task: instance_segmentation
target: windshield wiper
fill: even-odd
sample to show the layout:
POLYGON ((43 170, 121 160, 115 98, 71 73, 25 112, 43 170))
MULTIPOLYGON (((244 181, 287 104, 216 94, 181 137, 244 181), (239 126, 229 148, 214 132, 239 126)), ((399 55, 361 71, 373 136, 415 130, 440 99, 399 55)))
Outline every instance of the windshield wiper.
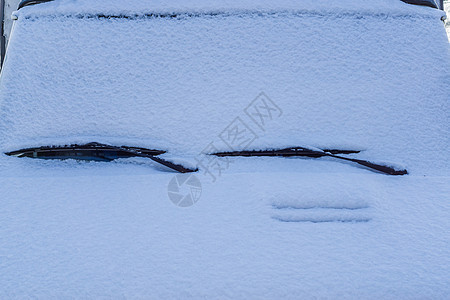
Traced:
POLYGON ((308 157, 317 158, 326 156, 344 160, 353 162, 389 175, 403 175, 408 174, 407 170, 397 170, 391 167, 383 165, 373 163, 368 161, 340 156, 335 154, 345 154, 358 153, 361 151, 345 150, 341 150, 327 149, 323 150, 319 149, 312 149, 301 147, 294 147, 290 148, 269 150, 242 151, 224 152, 212 153, 212 155, 223 157, 230 156, 241 156, 248 157, 252 156, 293 157, 308 157))
POLYGON ((119 158, 142 157, 148 158, 173 170, 183 173, 196 172, 198 169, 191 169, 158 157, 156 156, 166 152, 162 150, 155 150, 137 147, 121 146, 113 146, 94 142, 82 145, 56 146, 49 146, 23 149, 6 153, 5 154, 10 156, 46 159, 72 159, 83 160, 106 161, 111 161, 119 158))
MULTIPOLYGON (((120 158, 141 157, 145 157, 178 172, 183 173, 195 172, 199 169, 193 169, 168 161, 157 156, 166 153, 162 150, 159 150, 125 146, 115 146, 93 142, 83 145, 53 146, 30 148, 4 153, 10 156, 46 159, 75 159, 80 160, 111 161, 120 158)), ((312 149, 301 147, 292 147, 283 149, 244 151, 224 152, 212 153, 211 155, 223 157, 228 156, 241 156, 248 157, 252 156, 307 157, 317 158, 326 156, 353 162, 389 175, 403 175, 408 174, 407 170, 398 170, 388 166, 373 163, 368 161, 340 156, 335 154, 347 154, 358 153, 361 151, 352 150, 322 149, 312 149)))

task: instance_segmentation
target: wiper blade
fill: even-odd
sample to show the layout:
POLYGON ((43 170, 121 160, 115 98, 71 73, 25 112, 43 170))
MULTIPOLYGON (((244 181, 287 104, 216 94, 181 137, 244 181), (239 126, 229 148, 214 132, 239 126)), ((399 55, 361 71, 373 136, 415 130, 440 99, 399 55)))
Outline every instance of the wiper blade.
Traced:
POLYGON ((287 157, 298 156, 315 157, 313 158, 319 157, 326 156, 326 153, 335 154, 347 154, 358 153, 361 151, 353 150, 345 150, 329 149, 318 151, 306 148, 300 147, 295 147, 291 148, 280 149, 262 150, 258 150, 225 152, 212 153, 212 155, 224 157, 222 156, 278 156, 287 157))
POLYGON ((6 153, 7 155, 19 157, 25 157, 49 159, 60 157, 75 157, 79 159, 84 159, 91 160, 91 158, 101 160, 112 160, 118 158, 123 158, 130 157, 129 150, 134 150, 151 155, 159 155, 165 153, 165 151, 142 148, 121 146, 121 150, 118 151, 117 147, 96 143, 87 143, 89 144, 79 145, 75 144, 66 146, 49 146, 30 148, 23 149, 6 153))
POLYGON ((293 157, 308 157, 317 158, 326 156, 353 162, 389 175, 403 175, 408 174, 407 170, 397 170, 391 167, 384 165, 376 164, 368 161, 357 159, 340 156, 335 154, 345 154, 358 153, 361 151, 347 150, 331 150, 327 149, 323 150, 319 149, 318 150, 301 147, 294 147, 290 148, 269 150, 242 151, 224 152, 212 153, 212 155, 223 157, 228 156, 241 156, 248 157, 252 156, 293 157))
POLYGON ((193 172, 197 171, 169 161, 155 156, 166 153, 164 151, 137 147, 121 146, 113 146, 94 142, 82 145, 56 146, 49 146, 23 149, 6 153, 5 154, 10 156, 46 159, 73 159, 82 160, 111 161, 119 158, 140 157, 145 157, 176 171, 183 173, 193 172))

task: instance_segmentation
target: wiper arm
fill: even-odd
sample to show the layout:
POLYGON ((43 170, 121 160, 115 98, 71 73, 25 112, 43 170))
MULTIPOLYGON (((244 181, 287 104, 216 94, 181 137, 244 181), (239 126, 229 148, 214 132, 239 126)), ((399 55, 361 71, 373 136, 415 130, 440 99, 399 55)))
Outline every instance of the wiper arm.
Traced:
POLYGON ((111 161, 118 158, 141 157, 145 157, 150 159, 171 169, 183 173, 194 172, 198 170, 191 169, 155 156, 165 153, 165 151, 159 150, 153 150, 144 148, 124 146, 113 146, 94 142, 83 145, 55 146, 30 148, 4 153, 10 156, 49 159, 67 159, 69 158, 81 160, 111 161))
POLYGON ((182 173, 187 173, 196 172, 199 170, 197 169, 191 169, 183 166, 179 164, 174 163, 156 156, 146 153, 142 151, 138 148, 128 147, 124 148, 123 146, 121 147, 108 146, 122 151, 126 152, 135 156, 148 158, 158 163, 176 171, 182 173))
POLYGON ((302 156, 315 158, 322 157, 326 156, 344 160, 353 162, 389 175, 403 175, 408 174, 407 170, 397 170, 391 167, 384 165, 376 164, 368 161, 340 156, 335 154, 345 154, 358 153, 361 151, 343 150, 320 150, 310 149, 302 147, 294 147, 292 148, 270 150, 241 151, 212 153, 212 155, 223 157, 228 156, 242 156, 246 157, 255 156, 270 156, 293 157, 300 157, 302 156))

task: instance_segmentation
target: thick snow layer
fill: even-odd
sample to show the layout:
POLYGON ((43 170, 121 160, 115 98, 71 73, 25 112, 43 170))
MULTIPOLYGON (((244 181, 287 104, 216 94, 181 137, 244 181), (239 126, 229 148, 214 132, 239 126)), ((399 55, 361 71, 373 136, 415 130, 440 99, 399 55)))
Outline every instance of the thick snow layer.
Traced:
POLYGON ((64 298, 277 299, 321 298, 366 299, 446 299, 450 293, 450 233, 449 178, 428 176, 389 177, 326 161, 271 159, 267 161, 240 159, 214 184, 199 174, 203 187, 201 199, 192 207, 182 209, 172 204, 167 197, 167 185, 175 174, 152 169, 150 164, 56 162, 9 158, 8 172, 0 171, 0 283, 0 298, 64 298))
POLYGON ((447 298, 450 293, 450 214, 449 103, 450 53, 439 11, 428 8, 411 6, 398 1, 295 1, 262 2, 252 7, 248 1, 205 2, 81 1, 58 1, 22 9, 15 24, 0 82, 0 152, 35 146, 98 142, 169 150, 163 157, 179 162, 201 163, 197 175, 202 185, 200 200, 190 208, 177 207, 168 199, 168 186, 176 174, 144 158, 122 159, 111 163, 44 160, 0 156, 0 298, 148 298, 279 299, 320 298, 375 299, 447 298), (302 146, 364 150, 350 157, 407 166, 410 176, 388 176, 330 158, 235 158, 219 161, 224 169, 217 173, 202 167, 208 160, 198 153, 247 148, 274 148, 302 146), (187 12, 175 18, 152 18, 143 14, 187 12), (139 15, 126 19, 97 18, 94 14, 139 15))
MULTIPOLYGON (((76 16, 19 18, 15 26, 2 76, 0 96, 0 148, 4 151, 42 145, 99 142, 162 149, 177 157, 197 155, 212 143, 220 151, 242 148, 272 148, 307 145, 324 148, 345 148, 365 151, 355 157, 404 165, 414 174, 449 174, 449 73, 450 56, 444 28, 438 17, 379 15, 375 14, 291 13, 258 14, 249 12, 241 14, 198 15, 167 18, 102 19, 76 16), (256 123, 244 112, 254 113, 255 104, 262 114, 267 113, 261 102, 270 103, 272 119, 265 117, 263 127, 260 118, 253 116, 256 123), (244 143, 236 143, 230 135, 234 129, 244 130, 244 143)), ((373 1, 371 8, 384 1, 373 1)))
POLYGON ((188 0, 181 1, 177 0, 154 0, 150 1, 134 0, 123 1, 123 0, 94 1, 90 0, 55 0, 54 2, 46 3, 37 6, 24 8, 20 10, 20 15, 25 16, 30 16, 54 14, 96 14, 129 15, 155 13, 157 14, 190 13, 194 12, 199 13, 235 12, 252 11, 264 12, 285 11, 304 11, 326 13, 330 12, 337 13, 355 12, 377 14, 407 14, 442 15, 441 11, 434 9, 413 6, 404 3, 399 0, 373 0, 369 1, 341 0, 323 0, 319 1, 313 0, 280 0, 276 1, 268 0, 188 0))

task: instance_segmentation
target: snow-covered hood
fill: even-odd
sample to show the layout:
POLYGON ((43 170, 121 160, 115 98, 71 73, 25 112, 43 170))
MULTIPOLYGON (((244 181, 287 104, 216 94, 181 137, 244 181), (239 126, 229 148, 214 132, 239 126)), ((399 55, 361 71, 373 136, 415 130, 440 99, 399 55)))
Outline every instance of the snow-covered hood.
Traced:
POLYGON ((168 191, 175 174, 155 171, 147 164, 52 162, 21 162, 19 172, 8 177, 0 176, 1 213, 0 297, 100 297, 201 298, 329 298, 339 295, 345 298, 445 298, 450 291, 448 246, 450 239, 448 230, 450 217, 448 177, 430 177, 414 176, 392 177, 369 173, 347 166, 324 161, 295 160, 296 171, 288 169, 282 159, 270 159, 272 173, 265 171, 263 166, 244 161, 235 163, 231 170, 213 182, 200 173, 196 175, 201 182, 201 197, 192 207, 180 208, 170 201, 168 191), (251 173, 236 169, 242 163, 252 168, 251 173), (323 172, 325 163, 333 166, 334 172, 323 172))

